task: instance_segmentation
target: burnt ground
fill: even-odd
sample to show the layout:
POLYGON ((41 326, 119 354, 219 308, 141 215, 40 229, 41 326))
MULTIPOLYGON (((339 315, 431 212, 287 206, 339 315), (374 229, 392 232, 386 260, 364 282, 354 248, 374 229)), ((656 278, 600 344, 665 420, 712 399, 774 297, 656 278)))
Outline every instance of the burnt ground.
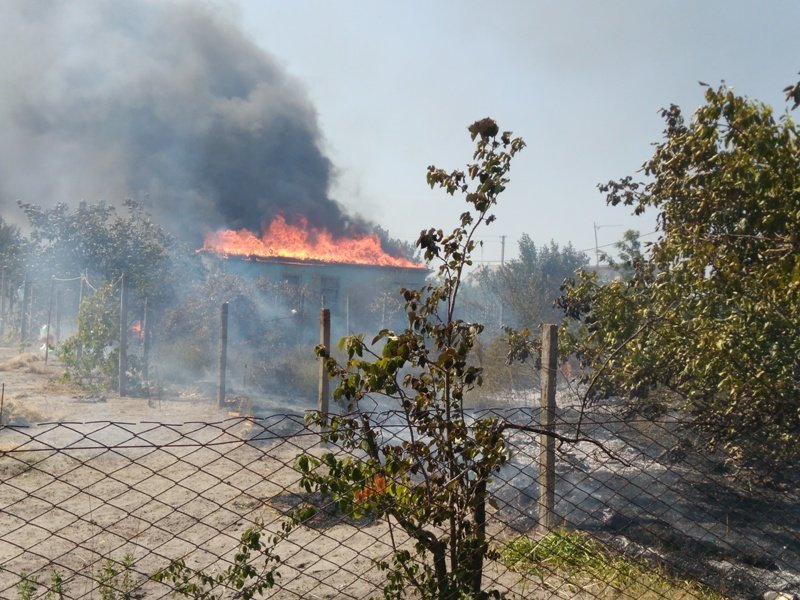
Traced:
MULTIPOLYGON (((592 443, 562 444, 557 453, 556 511, 569 527, 586 531, 627 555, 657 562, 676 576, 695 578, 736 598, 760 598, 769 589, 800 595, 800 495, 796 486, 770 487, 739 476, 722 457, 705 453, 690 432, 671 414, 653 420, 625 414, 620 403, 593 407, 584 418, 582 433, 600 442, 613 456, 592 443)), ((87 423, 106 421, 126 423, 216 423, 230 416, 211 401, 208 386, 185 386, 166 391, 160 400, 88 394, 60 380, 62 369, 56 364, 46 365, 38 354, 19 355, 16 348, 0 348, 0 381, 5 383, 3 423, 21 425, 46 422, 87 423)), ((322 597, 339 597, 342 564, 353 572, 348 594, 374 593, 376 581, 368 553, 387 549, 376 541, 385 533, 383 524, 344 522, 325 513, 323 520, 296 535, 284 592, 273 597, 297 597, 296 592, 327 589, 322 597)), ((200 520, 207 528, 236 532, 236 525, 257 518, 278 519, 295 502, 296 473, 289 467, 300 446, 282 443, 302 428, 299 403, 286 405, 275 399, 253 399, 258 415, 277 419, 267 427, 271 437, 248 444, 265 452, 253 459, 247 444, 238 448, 253 474, 263 473, 263 487, 232 497, 226 508, 200 520), (277 415, 288 408, 294 417, 279 420, 277 415)), ((517 452, 495 481, 495 492, 501 506, 497 515, 517 532, 528 533, 536 526, 537 493, 536 438, 520 434, 510 439, 517 452)), ((108 524, 105 530, 98 529, 99 512, 80 526, 88 528, 81 550, 119 538, 120 548, 126 547, 125 520, 108 524)), ((158 542, 165 533, 156 527, 152 533, 138 524, 134 532, 139 549, 158 542)), ((232 546, 235 536, 217 536, 191 543, 232 546)), ((180 504, 179 495, 191 489, 165 490, 158 502, 180 504)), ((575 423, 578 417, 576 410, 563 405, 558 412, 561 423, 575 423)), ((191 515, 181 515, 175 531, 193 531, 191 515)), ((141 550, 142 572, 154 569, 153 555, 141 550)), ((29 506, 22 501, 13 505, 21 513, 37 510, 35 500, 29 506)), ((35 551, 29 566, 37 566, 46 552, 35 551)), ((133 506, 128 517, 147 521, 133 506)), ((515 418, 534 419, 534 414, 516 411, 515 418)), ((119 455, 102 458, 108 464, 124 459, 119 455)), ((208 459, 210 466, 220 459, 214 453, 208 459)), ((568 434, 575 428, 562 424, 562 431, 568 434)), ((58 532, 61 525, 55 520, 50 525, 58 532)), ((0 542, 0 554, 11 550, 0 542)), ((184 463, 189 478, 195 473, 184 463)), ((107 435, 127 432, 122 428, 107 435)), ((175 458, 167 455, 165 465, 175 458)), ((39 473, 46 480, 44 466, 39 473)))
MULTIPOLYGON (((736 598, 761 598, 768 590, 783 591, 800 597, 800 489, 796 483, 774 484, 756 481, 749 472, 737 472, 725 457, 706 451, 695 434, 673 414, 651 419, 627 414, 621 402, 591 407, 583 419, 582 434, 599 442, 614 455, 609 457, 599 446, 584 442, 573 445, 563 443, 557 453, 556 511, 568 526, 586 531, 627 555, 657 562, 674 575, 699 580, 736 598)), ((501 491, 514 508, 509 515, 524 507, 529 515, 538 500, 532 472, 536 465, 516 463, 518 489, 501 491)), ((579 418, 577 409, 560 407, 561 433, 571 435, 579 418)))

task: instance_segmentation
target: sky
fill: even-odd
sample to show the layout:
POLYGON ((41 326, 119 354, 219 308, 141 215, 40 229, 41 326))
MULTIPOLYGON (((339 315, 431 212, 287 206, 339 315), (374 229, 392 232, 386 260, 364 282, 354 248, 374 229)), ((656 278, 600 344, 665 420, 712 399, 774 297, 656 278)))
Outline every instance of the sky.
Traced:
POLYGON ((501 236, 506 236, 505 259, 514 257, 518 238, 525 232, 537 243, 568 243, 594 257, 595 243, 608 249, 629 228, 644 234, 655 230, 655 214, 634 217, 626 207, 607 207, 596 184, 636 173, 661 137, 663 126, 658 110, 675 102, 690 114, 704 101, 699 80, 716 86, 723 81, 737 92, 773 105, 779 113, 785 110, 782 89, 797 80, 800 69, 800 3, 795 1, 685 0, 650 2, 636 0, 576 1, 507 0, 496 2, 453 0, 395 2, 367 0, 281 2, 268 0, 246 0, 228 5, 245 32, 303 85, 317 112, 325 150, 337 170, 331 195, 346 207, 376 221, 396 236, 412 241, 423 227, 452 227, 463 203, 426 186, 426 167, 461 168, 470 161, 472 146, 465 127, 481 117, 492 116, 502 128, 526 139, 527 149, 513 161, 510 185, 498 203, 497 221, 480 236, 485 242, 478 261, 495 262, 501 259, 501 236))
POLYGON ((200 245, 205 234, 218 229, 261 228, 278 214, 341 234, 368 230, 377 223, 395 237, 412 243, 423 228, 454 228, 465 202, 426 185, 426 168, 463 169, 473 158, 467 125, 487 116, 525 140, 528 147, 513 160, 510 184, 498 203, 495 223, 480 232, 476 261, 491 264, 515 257, 518 239, 526 233, 538 244, 571 243, 594 259, 595 247, 609 252, 627 229, 637 229, 646 241, 655 239, 656 214, 634 217, 626 207, 607 207, 596 185, 637 173, 663 134, 659 109, 678 103, 688 115, 704 101, 699 80, 715 86, 724 81, 737 92, 786 110, 782 89, 797 80, 800 69, 800 2, 775 0, 570 1, 380 0, 2 0, 0 8, 0 122, 0 217, 25 224, 17 201, 46 204, 107 201, 120 207, 125 197, 137 198, 172 230, 200 245))

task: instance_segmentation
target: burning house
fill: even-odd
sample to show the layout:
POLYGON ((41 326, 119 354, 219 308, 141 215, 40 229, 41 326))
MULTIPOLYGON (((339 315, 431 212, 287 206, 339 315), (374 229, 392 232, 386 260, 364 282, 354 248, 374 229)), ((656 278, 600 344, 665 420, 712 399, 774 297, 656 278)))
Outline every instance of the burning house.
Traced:
MULTIPOLYGON (((369 331, 382 324, 397 325, 397 287, 419 287, 428 274, 423 266, 385 251, 368 220, 357 215, 359 207, 344 208, 330 194, 335 176, 313 103, 305 88, 222 11, 202 3, 133 1, 124 3, 124 11, 101 0, 87 0, 83 3, 57 3, 35 11, 25 3, 0 3, 8 46, 20 49, 27 60, 0 64, 8 92, 0 101, 0 113, 7 131, 0 143, 0 205, 4 218, 19 211, 15 199, 41 199, 46 203, 102 200, 125 207, 124 198, 136 199, 162 228, 194 248, 201 246, 200 260, 224 271, 295 287, 302 302, 295 308, 308 325, 293 331, 311 330, 320 306, 331 308, 334 333, 369 331), (69 40, 69 44, 41 44, 43 40, 69 40)), ((264 304, 245 316, 271 323, 284 316, 285 302, 257 299, 264 304)))
POLYGON ((297 304, 293 309, 301 313, 316 313, 319 308, 330 308, 334 330, 344 334, 352 331, 369 330, 398 324, 399 288, 417 288, 423 285, 428 273, 426 266, 403 257, 392 256, 383 249, 377 236, 370 234, 355 235, 347 237, 334 236, 327 230, 310 226, 303 218, 296 224, 290 224, 280 215, 273 220, 260 237, 246 229, 217 231, 207 235, 201 252, 206 265, 249 278, 263 278, 273 283, 283 284, 296 292, 297 304))

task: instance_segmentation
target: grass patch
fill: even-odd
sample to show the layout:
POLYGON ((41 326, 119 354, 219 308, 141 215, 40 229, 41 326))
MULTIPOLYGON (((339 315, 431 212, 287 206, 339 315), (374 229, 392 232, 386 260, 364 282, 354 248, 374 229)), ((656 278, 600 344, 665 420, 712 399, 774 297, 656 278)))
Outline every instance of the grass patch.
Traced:
POLYGON ((0 364, 0 371, 18 371, 41 374, 46 372, 43 363, 43 358, 36 353, 30 352, 22 353, 0 364), (42 365, 37 364, 42 362, 42 365))
POLYGON ((44 415, 35 408, 29 406, 18 400, 12 400, 7 398, 4 403, 2 409, 2 414, 0 418, 3 425, 11 425, 24 426, 43 422, 47 420, 44 415))
POLYGON ((675 599, 724 600, 725 596, 709 589, 695 581, 681 580, 668 576, 657 566, 639 563, 607 549, 588 535, 560 528, 539 539, 521 536, 504 544, 499 550, 502 563, 514 572, 538 577, 544 587, 557 592, 568 591, 594 598, 675 599))

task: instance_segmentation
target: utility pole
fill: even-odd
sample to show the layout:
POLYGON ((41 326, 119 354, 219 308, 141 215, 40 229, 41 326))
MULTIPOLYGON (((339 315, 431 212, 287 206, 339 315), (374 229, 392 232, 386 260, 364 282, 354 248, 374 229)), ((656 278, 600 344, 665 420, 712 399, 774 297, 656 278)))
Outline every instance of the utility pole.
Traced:
POLYGON ((614 225, 599 225, 595 222, 593 222, 594 234, 595 244, 596 266, 599 266, 599 256, 600 256, 599 252, 598 235, 597 233, 600 228, 617 227, 622 227, 623 225, 616 224, 614 225))
POLYGON ((599 266, 599 252, 598 237, 597 232, 599 227, 598 226, 595 221, 594 223, 593 221, 594 234, 595 244, 596 266, 599 266))

